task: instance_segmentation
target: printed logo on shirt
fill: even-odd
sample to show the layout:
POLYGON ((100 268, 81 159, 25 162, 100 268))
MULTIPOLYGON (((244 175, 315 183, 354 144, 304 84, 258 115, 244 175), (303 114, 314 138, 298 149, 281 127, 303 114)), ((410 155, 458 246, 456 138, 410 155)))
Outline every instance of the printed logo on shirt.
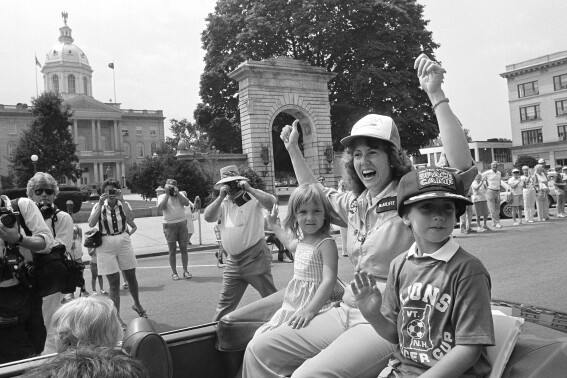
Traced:
POLYGON ((456 183, 453 175, 448 171, 437 169, 422 169, 418 171, 418 188, 421 189, 428 186, 444 186, 456 190, 456 183))
POLYGON ((397 196, 389 196, 391 197, 386 197, 382 199, 377 203, 376 208, 376 212, 379 213, 395 210, 397 209, 397 196))

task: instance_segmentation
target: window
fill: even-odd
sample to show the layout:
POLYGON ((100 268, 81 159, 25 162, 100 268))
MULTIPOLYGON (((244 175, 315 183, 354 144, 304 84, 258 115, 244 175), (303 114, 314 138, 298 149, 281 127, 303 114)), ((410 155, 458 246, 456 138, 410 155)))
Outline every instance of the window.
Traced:
POLYGON ((129 129, 127 128, 122 128, 122 136, 127 137, 129 136, 129 129))
POLYGON ((153 155, 156 151, 157 147, 157 144, 155 143, 151 143, 151 151, 150 155, 153 156, 153 155))
POLYGON ((68 77, 68 93, 76 93, 75 88, 75 76, 71 74, 68 77))
POLYGON ((131 156, 131 154, 130 143, 126 142, 123 142, 123 150, 126 157, 126 158, 130 158, 131 156))
POLYGON ((86 95, 88 95, 88 81, 86 77, 83 77, 83 93, 86 95))
POLYGON ((561 100, 555 102, 556 111, 556 115, 558 116, 567 114, 567 100, 561 100))
POLYGON ((567 140, 567 125, 561 125, 557 127, 558 129, 558 139, 561 140, 567 140))
POLYGON ((521 98, 529 96, 531 96, 539 94, 538 87, 538 82, 536 81, 517 85, 518 89, 518 97, 521 98))
POLYGON ((143 134, 143 130, 141 126, 137 126, 136 129, 136 135, 138 136, 142 136, 143 134))
POLYGON ((79 135, 77 143, 77 149, 80 151, 89 151, 88 148, 87 143, 87 139, 85 136, 81 135, 79 135))
POLYGON ((553 77, 554 85, 554 90, 556 91, 564 89, 567 89, 567 74, 562 74, 564 75, 555 76, 553 77))
POLYGON ((15 123, 10 123, 12 124, 8 124, 8 133, 11 134, 17 134, 17 130, 16 125, 15 123))
POLYGON ((58 93, 59 93, 59 79, 58 75, 53 75, 52 80, 53 88, 53 92, 58 93))
POLYGON ((493 151, 494 155, 494 159, 499 162, 510 162, 512 161, 511 152, 509 148, 494 148, 493 151))
POLYGON ((149 132, 150 136, 155 136, 157 135, 157 131, 156 127, 150 127, 150 128, 149 132))
POLYGON ((143 158, 145 154, 144 151, 144 146, 143 142, 138 142, 136 148, 137 154, 137 158, 143 158))
POLYGON ((521 107, 520 110, 520 117, 522 122, 539 119, 540 110, 540 106, 538 105, 531 105, 533 106, 521 107))
POLYGON ((540 129, 534 129, 536 130, 532 130, 522 131, 522 139, 523 145, 537 144, 543 142, 542 137, 542 130, 540 129))

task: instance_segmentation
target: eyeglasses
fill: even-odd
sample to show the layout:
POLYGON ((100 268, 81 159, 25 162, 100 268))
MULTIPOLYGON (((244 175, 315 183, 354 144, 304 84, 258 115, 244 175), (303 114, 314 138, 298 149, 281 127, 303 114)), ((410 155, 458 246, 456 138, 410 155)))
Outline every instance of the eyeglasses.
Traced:
POLYGON ((48 195, 52 195, 54 194, 54 190, 52 189, 43 189, 39 188, 41 189, 37 189, 34 191, 35 195, 39 196, 43 194, 44 192, 48 195))

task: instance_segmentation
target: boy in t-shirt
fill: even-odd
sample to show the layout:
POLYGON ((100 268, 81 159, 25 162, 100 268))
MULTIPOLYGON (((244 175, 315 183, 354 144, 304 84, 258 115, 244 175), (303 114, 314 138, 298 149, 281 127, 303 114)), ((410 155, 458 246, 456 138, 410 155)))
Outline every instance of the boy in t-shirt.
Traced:
POLYGON ((404 223, 410 227, 416 241, 407 252, 394 259, 391 264, 385 291, 381 294, 374 277, 363 271, 355 273, 351 286, 360 311, 379 334, 391 343, 398 344, 394 357, 379 377, 437 377, 486 376, 491 368, 484 346, 493 345, 495 341, 490 303, 490 277, 482 262, 461 248, 451 237, 457 218, 465 212, 465 206, 472 204, 464 195, 464 186, 459 176, 444 168, 425 168, 408 173, 400 180, 397 198, 397 210, 404 223))

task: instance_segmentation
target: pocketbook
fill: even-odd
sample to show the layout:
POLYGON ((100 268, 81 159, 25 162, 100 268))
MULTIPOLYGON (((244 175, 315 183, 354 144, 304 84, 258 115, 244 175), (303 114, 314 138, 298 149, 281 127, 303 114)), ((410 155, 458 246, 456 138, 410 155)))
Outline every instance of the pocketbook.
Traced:
POLYGON ((84 233, 84 240, 83 245, 88 248, 95 248, 101 246, 102 242, 102 235, 99 230, 95 229, 92 229, 84 233))

